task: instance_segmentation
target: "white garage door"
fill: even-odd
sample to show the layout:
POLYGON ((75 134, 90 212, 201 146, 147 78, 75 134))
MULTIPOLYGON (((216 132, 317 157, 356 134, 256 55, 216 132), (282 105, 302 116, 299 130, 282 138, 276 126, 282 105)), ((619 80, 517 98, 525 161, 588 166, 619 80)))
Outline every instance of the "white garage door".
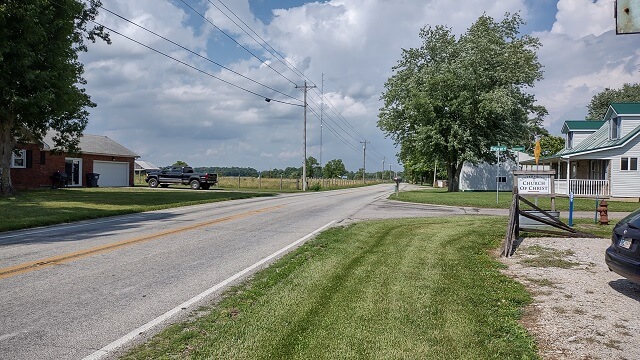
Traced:
POLYGON ((129 163, 124 162, 116 162, 94 161, 93 168, 94 173, 99 174, 98 183, 98 187, 110 187, 129 186, 129 163))

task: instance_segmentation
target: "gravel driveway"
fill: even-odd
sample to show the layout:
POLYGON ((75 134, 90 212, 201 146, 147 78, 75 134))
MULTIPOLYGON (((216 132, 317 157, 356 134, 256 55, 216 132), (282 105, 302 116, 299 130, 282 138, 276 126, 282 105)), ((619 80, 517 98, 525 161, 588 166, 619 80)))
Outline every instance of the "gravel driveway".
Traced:
POLYGON ((524 284, 533 295, 534 301, 525 311, 523 323, 537 339, 541 356, 545 359, 640 359, 640 315, 640 286, 631 282, 608 270, 604 260, 604 252, 610 243, 609 239, 526 238, 511 258, 502 260, 508 267, 506 273, 524 284))

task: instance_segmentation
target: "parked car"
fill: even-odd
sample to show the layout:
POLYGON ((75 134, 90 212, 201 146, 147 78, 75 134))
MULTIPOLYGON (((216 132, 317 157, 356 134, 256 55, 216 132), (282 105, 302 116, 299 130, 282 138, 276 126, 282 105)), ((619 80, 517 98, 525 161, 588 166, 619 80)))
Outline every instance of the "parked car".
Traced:
POLYGON ((605 261, 610 270, 636 283, 640 284, 640 208, 626 217, 616 224, 612 232, 612 243, 605 253, 605 261))
POLYGON ((149 187, 155 188, 159 185, 162 187, 167 187, 171 184, 178 184, 189 185, 193 190, 203 189, 207 190, 212 186, 217 184, 217 174, 201 173, 195 173, 192 167, 184 166, 185 167, 175 166, 171 166, 165 168, 160 171, 149 172, 145 180, 148 183, 149 187))

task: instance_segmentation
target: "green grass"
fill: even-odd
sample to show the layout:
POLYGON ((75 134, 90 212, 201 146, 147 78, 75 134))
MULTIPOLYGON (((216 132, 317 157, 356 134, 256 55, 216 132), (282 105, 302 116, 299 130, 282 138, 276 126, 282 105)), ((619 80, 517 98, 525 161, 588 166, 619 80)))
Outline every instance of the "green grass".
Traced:
POLYGON ((534 340, 518 322, 524 306, 532 300, 522 285, 501 274, 502 265, 488 254, 500 243, 506 223, 505 217, 457 217, 453 219, 407 219, 358 223, 345 228, 330 229, 259 273, 245 283, 228 291, 218 304, 208 309, 207 314, 189 322, 174 325, 126 355, 125 359, 360 359, 538 359, 534 340))
MULTIPOLYGON (((457 206, 485 208, 500 208, 509 209, 512 199, 512 192, 500 192, 498 196, 498 202, 496 202, 496 192, 447 192, 446 189, 436 189, 428 188, 424 190, 400 192, 398 197, 392 194, 391 199, 411 202, 457 206)), ((608 201, 608 208, 610 212, 629 212, 634 211, 640 208, 640 203, 632 202, 608 201)), ((595 211, 596 205, 595 199, 575 198, 574 203, 574 211, 595 211)), ((568 211, 569 207, 569 200, 565 197, 556 197, 556 210, 563 211, 568 211)), ((538 206, 544 209, 550 209, 550 199, 546 197, 539 197, 538 202, 538 206)), ((534 202, 533 198, 527 198, 532 202, 534 202)))
POLYGON ((110 216, 170 208, 229 200, 272 195, 267 193, 237 192, 218 191, 214 190, 204 191, 165 190, 142 188, 67 188, 52 190, 48 189, 24 191, 13 197, 0 197, 0 231, 6 231, 110 216))

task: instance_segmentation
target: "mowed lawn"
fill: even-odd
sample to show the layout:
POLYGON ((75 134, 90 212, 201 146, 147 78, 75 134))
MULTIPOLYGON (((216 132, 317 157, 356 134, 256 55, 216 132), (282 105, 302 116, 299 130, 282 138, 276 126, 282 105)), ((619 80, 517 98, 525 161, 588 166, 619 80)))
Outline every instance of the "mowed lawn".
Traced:
MULTIPOLYGON (((497 197, 495 192, 447 192, 446 189, 436 189, 426 187, 422 190, 400 192, 398 196, 392 195, 390 199, 410 202, 456 206, 487 208, 500 208, 509 209, 512 199, 512 192, 500 192, 497 197)), ((640 208, 640 203, 635 202, 607 201, 609 212, 629 212, 634 211, 640 208)), ((574 211, 595 211, 596 207, 596 199, 574 198, 574 211)), ((557 196, 556 201, 556 210, 563 211, 569 211, 569 198, 557 196)), ((550 198, 541 195, 538 200, 538 206, 544 209, 550 209, 550 198)), ((534 197, 526 197, 532 202, 534 202, 534 197)))
POLYGON ((530 297, 521 284, 501 274, 502 265, 490 254, 498 247, 506 225, 505 217, 449 217, 365 222, 326 231, 241 285, 226 292, 218 304, 204 310, 206 314, 189 322, 174 325, 126 355, 125 359, 537 359, 535 341, 517 321, 530 297))
POLYGON ((6 231, 103 217, 192 205, 237 199, 273 195, 268 193, 244 192, 232 192, 216 190, 210 190, 192 191, 184 189, 167 190, 163 189, 133 188, 65 188, 53 190, 49 189, 22 191, 13 197, 0 197, 0 231, 6 231))

